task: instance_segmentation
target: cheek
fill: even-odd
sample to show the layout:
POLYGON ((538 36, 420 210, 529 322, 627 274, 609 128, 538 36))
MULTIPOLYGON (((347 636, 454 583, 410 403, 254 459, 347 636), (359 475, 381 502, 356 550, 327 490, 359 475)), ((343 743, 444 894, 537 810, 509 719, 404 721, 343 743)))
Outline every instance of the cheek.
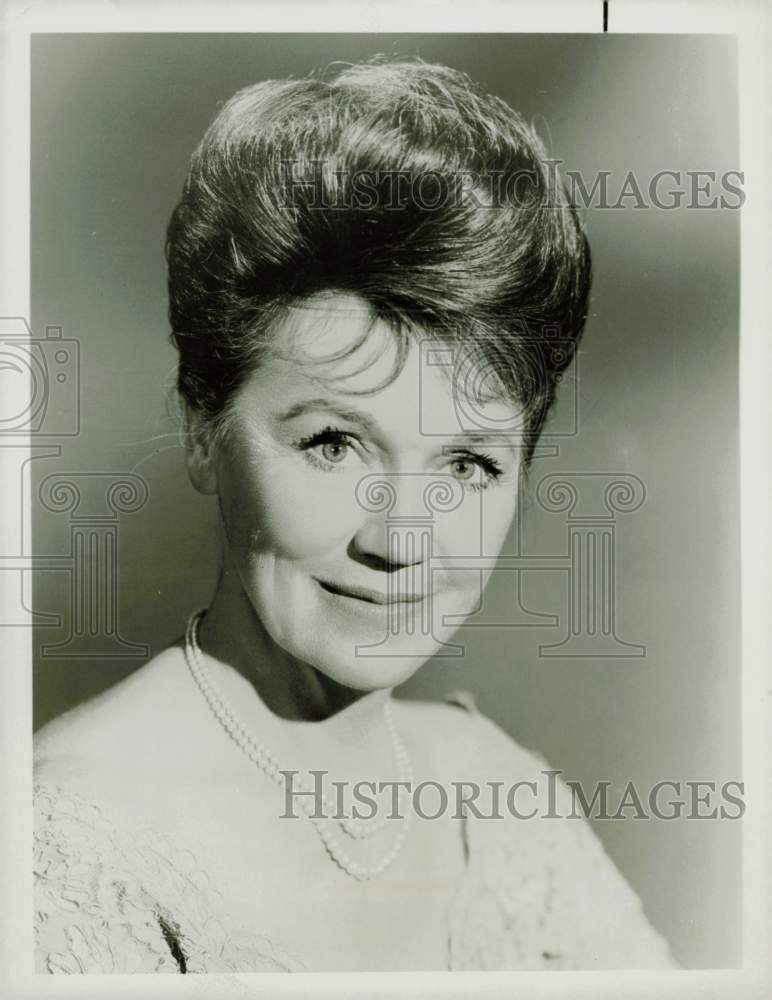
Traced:
POLYGON ((485 503, 484 511, 482 536, 483 554, 488 555, 498 555, 513 523, 517 505, 517 498, 513 487, 502 486, 497 494, 485 503))
POLYGON ((251 462, 250 467, 230 488, 229 519, 231 527, 228 538, 255 555, 271 554, 277 558, 293 560, 312 559, 346 543, 356 529, 356 509, 353 499, 353 485, 341 481, 347 477, 331 473, 320 473, 310 468, 303 459, 268 459, 251 462))
POLYGON ((469 556, 496 556, 501 548, 513 519, 515 508, 515 500, 507 487, 502 486, 493 491, 469 495, 457 510, 437 517, 438 547, 442 554, 469 556))
MULTIPOLYGON (((437 554, 451 561, 455 557, 466 557, 471 559, 474 566, 474 557, 496 557, 501 550, 512 523, 516 504, 511 490, 501 485, 492 496, 493 491, 470 495, 459 509, 447 515, 438 523, 437 554)), ((478 592, 481 578, 479 570, 473 571, 459 569, 451 573, 455 582, 455 588, 461 591, 478 592)), ((486 583, 492 571, 491 567, 482 570, 482 582, 486 583)))

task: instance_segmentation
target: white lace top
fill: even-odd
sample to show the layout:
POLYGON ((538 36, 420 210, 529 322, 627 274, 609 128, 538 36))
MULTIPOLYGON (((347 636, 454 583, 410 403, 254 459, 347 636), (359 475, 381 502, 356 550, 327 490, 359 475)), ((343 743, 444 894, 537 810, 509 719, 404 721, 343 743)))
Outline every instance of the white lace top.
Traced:
MULTIPOLYGON (((233 926, 220 895, 190 849, 154 830, 117 828, 96 805, 58 786, 40 783, 35 786, 35 836, 34 849, 36 970, 53 973, 182 973, 310 971, 299 956, 289 955, 254 928, 233 926)), ((463 819, 467 869, 447 915, 447 969, 456 970, 667 968, 675 965, 666 943, 645 919, 639 899, 618 872, 585 819, 521 822, 513 818, 485 820, 469 814, 463 819)), ((511 743, 512 754, 527 757, 534 774, 546 763, 511 743)), ((460 700, 474 713, 469 697, 460 700)), ((493 727, 482 715, 479 725, 493 727)))

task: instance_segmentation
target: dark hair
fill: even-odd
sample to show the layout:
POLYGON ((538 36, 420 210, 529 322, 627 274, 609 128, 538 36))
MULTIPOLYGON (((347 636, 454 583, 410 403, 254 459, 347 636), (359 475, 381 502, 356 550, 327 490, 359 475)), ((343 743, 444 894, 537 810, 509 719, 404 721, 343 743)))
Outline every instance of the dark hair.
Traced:
POLYGON ((287 309, 316 293, 335 290, 358 295, 370 304, 374 318, 386 320, 403 341, 416 330, 474 348, 503 395, 522 404, 527 418, 526 467, 555 395, 556 382, 572 358, 585 323, 590 279, 590 254, 582 225, 538 136, 522 117, 501 99, 485 93, 462 72, 418 60, 390 62, 380 58, 307 78, 261 82, 237 92, 216 116, 193 155, 182 195, 169 222, 166 244, 172 337, 179 351, 178 390, 189 405, 216 421, 226 413, 229 400, 270 344, 271 330, 287 309))

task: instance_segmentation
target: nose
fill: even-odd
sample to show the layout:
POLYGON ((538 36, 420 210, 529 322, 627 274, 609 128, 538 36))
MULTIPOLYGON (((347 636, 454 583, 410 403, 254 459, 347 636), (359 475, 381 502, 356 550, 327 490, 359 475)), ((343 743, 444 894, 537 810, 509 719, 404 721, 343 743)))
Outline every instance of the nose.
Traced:
POLYGON ((455 508, 463 498, 463 490, 453 478, 427 474, 393 473, 367 476, 360 479, 356 489, 356 501, 362 512, 361 522, 349 545, 349 554, 354 558, 382 571, 395 572, 406 567, 416 567, 429 562, 432 556, 434 528, 437 514, 455 508))

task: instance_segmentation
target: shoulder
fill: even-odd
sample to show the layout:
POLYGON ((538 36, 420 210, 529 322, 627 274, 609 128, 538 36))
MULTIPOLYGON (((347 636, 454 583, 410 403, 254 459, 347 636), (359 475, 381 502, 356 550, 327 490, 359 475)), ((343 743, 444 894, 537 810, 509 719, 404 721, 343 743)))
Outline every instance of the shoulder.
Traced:
POLYGON ((171 646, 124 679, 90 700, 64 713, 43 726, 34 736, 34 769, 36 781, 54 784, 108 786, 133 775, 157 776, 190 760, 188 754, 179 754, 179 748, 185 733, 202 713, 202 708, 185 675, 184 662, 178 647, 171 646))
POLYGON ((106 692, 45 725, 35 738, 33 809, 33 847, 36 971, 60 973, 185 972, 184 962, 203 961, 200 948, 211 943, 213 955, 222 952, 225 942, 203 930, 217 903, 217 895, 198 861, 201 846, 176 818, 187 814, 180 805, 196 793, 184 770, 198 740, 177 719, 189 726, 195 707, 185 704, 187 685, 180 683, 179 661, 173 646, 106 692))
POLYGON ((162 832, 137 817, 116 822, 111 808, 105 808, 98 795, 85 797, 66 787, 37 784, 33 799, 34 950, 36 971, 52 973, 156 973, 248 971, 284 971, 293 960, 247 929, 234 926, 223 909, 221 894, 200 861, 201 855, 181 825, 181 834, 162 832))
MULTIPOLYGON (((468 692, 459 692, 450 701, 466 708, 466 728, 455 734, 469 741, 466 751, 455 759, 467 772, 457 776, 475 781, 481 793, 468 806, 465 828, 468 874, 453 907, 453 968, 467 969, 546 968, 557 969, 670 968, 676 966, 667 944, 647 920, 639 897, 621 874, 581 810, 577 810, 572 791, 542 755, 519 744, 494 721, 478 711, 468 692)), ((445 706, 444 722, 452 726, 451 707, 445 706)))
POLYGON ((398 700, 398 720, 416 743, 429 743, 432 747, 436 758, 445 762, 445 771, 453 771, 459 779, 493 780, 498 778, 517 777, 521 778, 537 776, 548 767, 542 756, 520 744, 494 721, 480 711, 471 692, 464 689, 455 689, 446 693, 441 701, 398 700))
POLYGON ((168 839, 141 825, 136 827, 127 820, 115 823, 109 798, 91 772, 80 776, 54 757, 38 777, 33 791, 33 822, 34 930, 36 971, 54 973, 175 972, 179 969, 167 945, 163 921, 156 919, 167 897, 174 902, 183 898, 174 861, 175 851, 168 839))

